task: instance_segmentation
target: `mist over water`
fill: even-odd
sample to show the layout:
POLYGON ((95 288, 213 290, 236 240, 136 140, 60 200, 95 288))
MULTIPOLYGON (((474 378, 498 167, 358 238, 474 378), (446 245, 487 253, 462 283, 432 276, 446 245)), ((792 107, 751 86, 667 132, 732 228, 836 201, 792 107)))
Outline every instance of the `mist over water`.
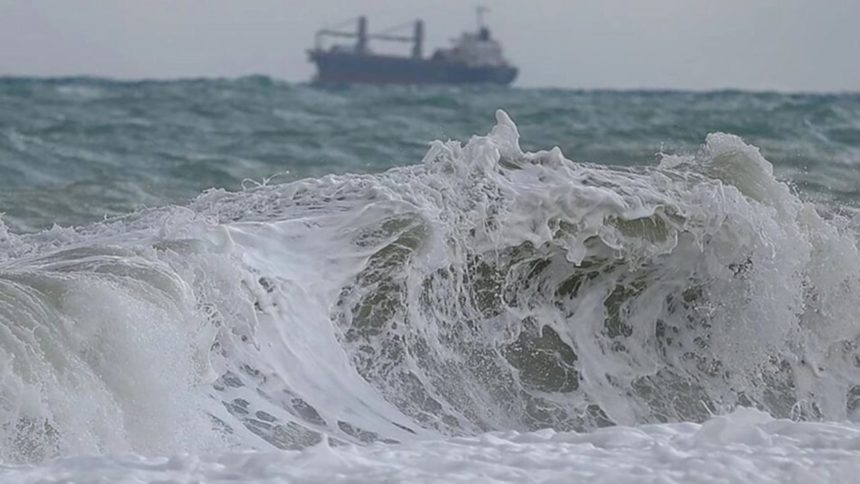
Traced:
POLYGON ((603 427, 706 420, 748 406, 765 413, 739 414, 738 421, 767 422, 769 418, 852 421, 860 419, 860 328, 856 315, 860 294, 855 188, 860 136, 860 101, 857 97, 736 93, 640 93, 434 89, 357 89, 320 91, 259 78, 237 80, 122 83, 96 80, 0 81, 0 151, 0 333, 0 455, 5 462, 31 463, 80 454, 200 455, 229 450, 289 450, 376 443, 410 446, 493 432, 591 432, 603 427), (242 178, 261 179, 287 170, 291 173, 261 185, 242 178))

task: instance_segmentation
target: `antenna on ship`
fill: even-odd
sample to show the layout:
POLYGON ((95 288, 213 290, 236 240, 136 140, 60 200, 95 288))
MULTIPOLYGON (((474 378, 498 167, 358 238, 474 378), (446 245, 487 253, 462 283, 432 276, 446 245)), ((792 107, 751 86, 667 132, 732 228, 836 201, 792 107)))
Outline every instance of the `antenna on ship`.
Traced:
POLYGON ((490 11, 485 5, 479 5, 476 9, 478 31, 485 29, 484 14, 490 11))
POLYGON ((482 41, 487 41, 490 37, 490 31, 486 26, 484 20, 484 14, 490 11, 486 6, 481 5, 476 8, 477 13, 478 33, 478 39, 482 41))

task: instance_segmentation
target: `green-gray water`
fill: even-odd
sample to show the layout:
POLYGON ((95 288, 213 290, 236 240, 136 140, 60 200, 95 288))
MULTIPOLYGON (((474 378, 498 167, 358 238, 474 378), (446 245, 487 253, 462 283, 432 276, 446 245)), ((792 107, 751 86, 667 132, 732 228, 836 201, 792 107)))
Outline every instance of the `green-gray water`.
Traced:
POLYGON ((696 150, 710 131, 734 133, 759 148, 776 167, 777 176, 794 184, 807 197, 856 204, 860 185, 860 95, 819 95, 731 92, 634 92, 432 87, 358 87, 326 91, 256 76, 233 80, 204 80, 120 82, 96 79, 0 79, 0 211, 6 224, 16 231, 31 231, 55 224, 76 225, 142 208, 186 201, 209 187, 237 188, 247 179, 259 181, 276 175, 275 182, 335 173, 364 173, 420 163, 432 139, 464 139, 487 130, 494 109, 503 108, 518 122, 526 150, 559 146, 568 158, 605 164, 653 165, 658 152, 687 153, 696 150))

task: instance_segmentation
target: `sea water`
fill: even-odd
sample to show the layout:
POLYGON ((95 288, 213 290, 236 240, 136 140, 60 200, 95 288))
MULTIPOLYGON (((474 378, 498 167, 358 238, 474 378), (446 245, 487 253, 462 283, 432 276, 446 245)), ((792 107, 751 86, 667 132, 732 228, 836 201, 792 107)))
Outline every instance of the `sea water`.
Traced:
POLYGON ((852 482, 860 466, 860 258, 858 252, 860 96, 729 92, 609 92, 524 89, 372 87, 324 90, 262 78, 215 80, 121 82, 93 79, 0 79, 0 470, 0 480, 11 482, 61 481, 438 482, 852 482))

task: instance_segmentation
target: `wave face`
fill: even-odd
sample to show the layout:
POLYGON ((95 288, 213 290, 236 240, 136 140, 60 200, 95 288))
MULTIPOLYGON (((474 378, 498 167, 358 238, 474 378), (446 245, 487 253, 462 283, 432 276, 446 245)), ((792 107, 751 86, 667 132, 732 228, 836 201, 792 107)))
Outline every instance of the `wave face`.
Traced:
POLYGON ((460 142, 435 142, 420 165, 393 169, 377 175, 335 175, 237 191, 209 190, 187 205, 148 210, 80 228, 17 234, 0 227, 0 456, 7 461, 34 462, 53 456, 92 453, 170 454, 223 448, 298 449, 317 444, 407 441, 496 430, 587 430, 607 425, 699 420, 743 406, 755 406, 773 415, 805 419, 860 419, 860 332, 855 309, 860 303, 860 266, 852 218, 802 201, 773 175, 772 167, 756 148, 729 134, 711 134, 695 156, 664 156, 658 167, 614 168, 570 161, 558 150, 522 152, 517 128, 501 110, 491 134, 460 142))

